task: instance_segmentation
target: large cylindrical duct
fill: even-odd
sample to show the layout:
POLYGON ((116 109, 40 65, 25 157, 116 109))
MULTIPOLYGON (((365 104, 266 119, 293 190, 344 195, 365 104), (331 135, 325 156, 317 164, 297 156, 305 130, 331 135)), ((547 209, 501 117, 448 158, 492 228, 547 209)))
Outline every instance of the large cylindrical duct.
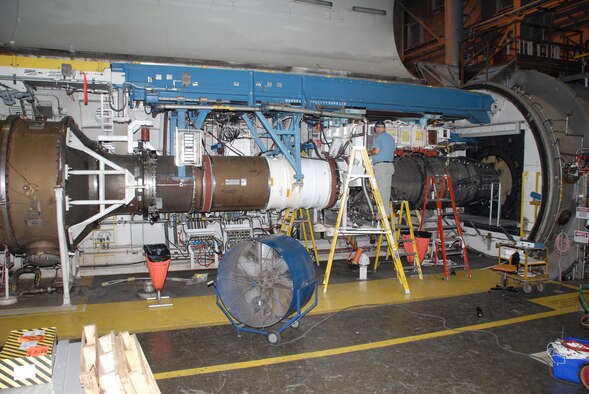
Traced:
POLYGON ((315 159, 301 159, 301 165, 304 178, 301 182, 293 182, 295 171, 284 157, 276 157, 274 158, 267 158, 270 171, 270 180, 271 184, 269 200, 266 209, 305 208, 329 208, 336 204, 338 196, 338 179, 335 162, 315 159))
POLYGON ((334 163, 321 160, 301 159, 304 180, 295 183, 294 171, 285 157, 203 157, 203 167, 186 167, 183 175, 179 176, 173 158, 157 156, 154 151, 131 155, 111 155, 83 134, 70 117, 60 122, 38 122, 12 117, 0 123, 0 242, 7 245, 12 253, 25 254, 29 262, 41 265, 52 265, 58 260, 59 252, 54 187, 64 187, 67 201, 65 224, 70 227, 85 223, 71 240, 75 246, 99 223, 92 218, 100 212, 100 200, 105 207, 117 201, 128 201, 109 214, 144 214, 156 219, 158 213, 181 212, 205 212, 243 210, 300 208, 329 208, 336 203, 338 192, 338 177, 334 163), (102 165, 108 174, 100 176, 101 162, 112 163, 122 169, 117 172, 102 165), (102 196, 100 189, 101 181, 104 187, 102 196), (72 140, 79 141, 78 145, 72 145, 72 140), (129 199, 129 189, 134 190, 129 199))
POLYGON ((203 160, 203 193, 202 204, 198 210, 202 212, 240 210, 255 210, 265 208, 270 194, 270 173, 266 159, 259 157, 211 157, 205 156, 203 160))
POLYGON ((275 209, 280 210, 290 208, 328 208, 333 206, 337 200, 338 194, 338 180, 335 164, 329 161, 312 159, 301 159, 301 165, 304 178, 301 182, 295 182, 295 171, 286 158, 282 157, 222 157, 203 157, 202 192, 201 205, 195 205, 195 210, 203 212, 242 210, 275 209))
POLYGON ((173 156, 158 156, 156 159, 148 160, 149 164, 145 165, 144 176, 145 181, 150 187, 153 179, 153 195, 151 205, 160 212, 168 213, 171 212, 189 212, 199 210, 195 207, 201 207, 203 190, 203 172, 202 168, 189 166, 185 167, 185 174, 182 178, 178 176, 178 168, 175 164, 173 156), (151 172, 156 176, 147 174, 151 172))
POLYGON ((395 161, 395 173, 393 177, 391 198, 398 201, 407 200, 414 206, 422 207, 427 177, 449 174, 453 185, 456 202, 458 206, 462 206, 483 200, 490 200, 491 183, 498 181, 498 174, 491 165, 487 165, 471 159, 446 157, 401 157, 395 161))
POLYGON ((0 130, 0 193, 1 199, 0 242, 8 246, 11 251, 19 253, 27 249, 31 255, 39 256, 40 261, 45 260, 42 264, 54 264, 59 255, 56 222, 56 213, 53 188, 62 184, 60 173, 62 154, 60 139, 64 124, 54 123, 47 127, 42 123, 24 122, 17 117, 11 117, 2 123, 0 130))
MULTIPOLYGON (((97 144, 91 141, 80 132, 71 118, 66 118, 60 122, 37 122, 13 116, 0 123, 0 195, 2 196, 0 214, 0 243, 6 244, 11 252, 17 254, 25 254, 28 261, 38 265, 53 265, 59 258, 58 238, 54 187, 64 187, 69 200, 98 200, 97 176, 65 176, 69 170, 95 171, 99 169, 98 162, 91 156, 66 146, 66 134, 70 129, 82 143, 94 152, 100 152, 103 156, 136 173, 137 178, 141 176, 141 157, 110 155, 101 150, 97 144)), ((66 211, 65 224, 70 225, 81 222, 95 215, 100 210, 98 205, 73 205, 66 211)), ((110 200, 120 199, 125 192, 123 175, 112 175, 105 187, 104 198, 110 200)), ((123 213, 138 211, 142 208, 139 200, 135 199, 118 211, 123 213)), ((92 228, 89 227, 80 233, 79 238, 83 238, 92 228)))

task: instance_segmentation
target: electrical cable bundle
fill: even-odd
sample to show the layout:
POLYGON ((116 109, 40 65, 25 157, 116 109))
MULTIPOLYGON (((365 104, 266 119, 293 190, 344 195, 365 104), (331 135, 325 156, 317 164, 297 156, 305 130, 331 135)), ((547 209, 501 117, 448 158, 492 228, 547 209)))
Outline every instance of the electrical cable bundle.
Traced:
POLYGON ((554 243, 554 247, 556 251, 559 255, 559 282, 563 281, 562 280, 562 256, 567 255, 570 251, 571 246, 571 242, 569 236, 562 230, 557 236, 554 243))

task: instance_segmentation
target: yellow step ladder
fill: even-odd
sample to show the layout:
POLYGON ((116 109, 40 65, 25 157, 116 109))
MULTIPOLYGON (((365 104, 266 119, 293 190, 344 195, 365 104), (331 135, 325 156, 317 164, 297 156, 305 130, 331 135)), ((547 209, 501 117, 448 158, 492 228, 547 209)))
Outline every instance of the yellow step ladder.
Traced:
MULTIPOLYGON (((414 266, 417 270, 420 279, 423 279, 421 263, 417 250, 417 244, 415 240, 413 221, 408 200, 403 200, 400 205, 399 211, 395 213, 391 202, 391 224, 394 242, 398 245, 402 240, 401 230, 404 229, 409 231, 410 238, 407 242, 411 241, 414 258, 414 266)), ((377 244, 374 266, 374 270, 378 269, 379 259, 383 238, 382 233, 379 237, 377 244)), ((387 249, 387 253, 385 259, 388 258, 390 249, 387 249)))
POLYGON ((311 241, 313 254, 317 265, 319 265, 319 259, 317 247, 314 235, 311 217, 309 210, 300 208, 298 209, 288 209, 284 211, 284 215, 282 218, 282 222, 279 231, 280 234, 284 234, 287 236, 291 236, 295 222, 299 217, 301 230, 304 238, 305 246, 308 252, 311 253, 309 245, 309 238, 311 241), (309 237, 307 233, 307 228, 309 231, 309 237))
POLYGON ((406 294, 410 293, 409 287, 400 258, 398 249, 398 245, 394 240, 392 230, 390 225, 376 180, 372 164, 369 158, 366 147, 353 147, 346 176, 344 183, 343 191, 330 250, 324 281, 324 294, 327 290, 332 266, 339 235, 385 235, 387 240, 388 247, 392 256, 397 273, 398 278, 403 287, 406 294), (381 218, 379 227, 375 228, 354 228, 342 227, 342 223, 347 206, 350 183, 359 178, 368 178, 376 205, 381 218), (357 158, 358 156, 358 165, 363 166, 365 170, 365 174, 359 175, 352 173, 357 158))

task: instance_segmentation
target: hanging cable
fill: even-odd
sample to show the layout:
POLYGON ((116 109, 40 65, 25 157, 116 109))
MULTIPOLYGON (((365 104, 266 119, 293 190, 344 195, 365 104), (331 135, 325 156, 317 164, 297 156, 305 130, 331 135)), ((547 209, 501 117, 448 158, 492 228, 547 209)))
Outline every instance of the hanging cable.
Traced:
MULTIPOLYGON (((110 109, 118 113, 123 112, 127 105, 126 99, 122 107, 118 108, 115 108, 113 104, 113 91, 112 86, 109 85, 108 91, 109 95, 109 105, 110 109)), ((127 98, 126 97, 126 91, 127 90, 123 89, 123 97, 127 98)))
POLYGON ((88 87, 87 76, 85 72, 82 73, 83 77, 83 101, 85 106, 87 106, 89 101, 88 92, 88 87))
POLYGON ((561 282, 562 280, 562 255, 568 255, 571 247, 571 242, 569 236, 562 230, 557 236, 554 243, 554 247, 556 251, 559 255, 559 274, 558 281, 561 282))

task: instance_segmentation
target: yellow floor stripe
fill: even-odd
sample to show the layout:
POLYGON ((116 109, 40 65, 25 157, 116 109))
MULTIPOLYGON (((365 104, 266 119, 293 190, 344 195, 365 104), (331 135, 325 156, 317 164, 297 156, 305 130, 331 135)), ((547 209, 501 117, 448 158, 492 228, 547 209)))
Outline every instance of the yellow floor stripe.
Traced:
POLYGON ((569 293, 556 295, 538 298, 528 300, 530 301, 543 306, 553 309, 559 309, 575 307, 580 310, 579 294, 580 293, 576 292, 569 293))
POLYGON ((554 281, 547 281, 547 283, 555 284, 559 285, 563 287, 569 288, 575 290, 579 291, 579 285, 572 285, 560 282, 554 281))
POLYGON ((455 335, 464 332, 478 330, 482 330, 514 324, 575 312, 578 308, 568 308, 545 312, 524 316, 458 328, 454 330, 445 330, 429 333, 362 344, 318 351, 312 352, 300 353, 292 355, 240 362, 217 365, 173 371, 159 373, 153 374, 157 380, 169 379, 236 370, 272 365, 304 360, 326 357, 382 348, 413 342, 455 335))
MULTIPOLYGON (((215 304, 215 298, 213 294, 206 296, 185 297, 170 299, 174 306, 163 308, 147 308, 147 301, 136 301, 81 305, 74 311, 47 313, 27 313, 23 315, 0 316, 0 343, 4 342, 10 330, 42 326, 55 326, 60 338, 65 339, 80 338, 82 326, 97 323, 100 336, 111 331, 149 332, 173 329, 192 328, 228 324, 227 320, 215 304)), ((442 280, 442 274, 426 275, 422 281, 415 277, 408 278, 411 289, 411 295, 405 295, 397 279, 385 279, 366 281, 357 281, 330 285, 328 291, 325 295, 320 286, 319 293, 319 304, 311 313, 316 314, 329 313, 350 307, 367 304, 383 304, 411 302, 466 295, 482 292, 498 283, 497 275, 489 271, 474 271, 471 280, 463 272, 459 272, 448 281, 442 280)))

